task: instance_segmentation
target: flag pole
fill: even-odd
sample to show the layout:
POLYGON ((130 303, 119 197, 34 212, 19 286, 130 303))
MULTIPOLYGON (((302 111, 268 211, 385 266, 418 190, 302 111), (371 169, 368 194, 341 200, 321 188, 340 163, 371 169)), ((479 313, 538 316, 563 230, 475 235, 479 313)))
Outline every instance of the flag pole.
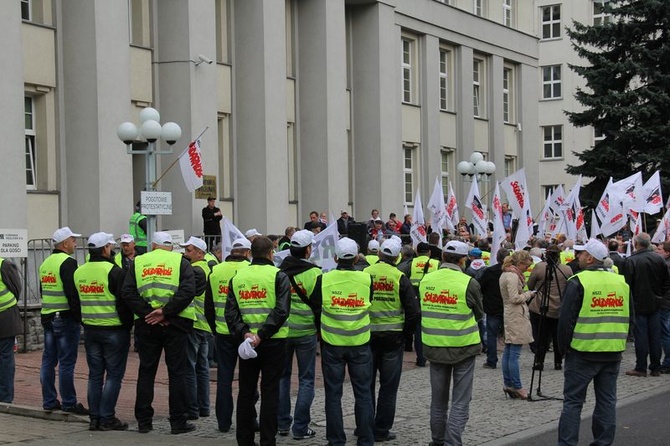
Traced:
POLYGON ((181 157, 188 149, 191 143, 196 141, 201 138, 204 133, 209 129, 209 126, 206 126, 204 130, 194 139, 190 142, 186 149, 184 149, 160 176, 152 183, 152 187, 155 188, 158 183, 171 169, 178 162, 181 157))

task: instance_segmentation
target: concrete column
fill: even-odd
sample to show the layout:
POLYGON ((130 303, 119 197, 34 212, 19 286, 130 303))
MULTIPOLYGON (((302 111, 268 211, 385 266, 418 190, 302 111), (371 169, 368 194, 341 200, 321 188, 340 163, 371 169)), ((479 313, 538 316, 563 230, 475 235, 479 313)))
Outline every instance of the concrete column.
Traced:
MULTIPOLYGON (((474 148, 474 119, 473 115, 474 111, 473 98, 473 49, 465 46, 459 46, 455 52, 455 96, 457 116, 457 142, 456 163, 465 160, 469 160, 474 148)), ((455 193, 459 203, 463 203, 470 189, 470 183, 466 183, 460 179, 454 181, 453 185, 456 190, 455 193)))
POLYGON ((264 233, 270 228, 284 228, 288 223, 288 187, 286 94, 285 2, 276 0, 259 0, 255 1, 238 1, 234 3, 234 40, 235 102, 234 109, 237 115, 235 122, 237 162, 237 226, 242 230, 254 227, 264 233))
POLYGON ((306 218, 310 210, 329 211, 338 217, 340 209, 346 208, 349 200, 348 179, 349 166, 347 136, 348 113, 346 95, 346 74, 347 64, 344 2, 328 0, 313 0, 306 2, 298 2, 298 34, 300 43, 298 48, 299 130, 300 149, 299 154, 301 182, 300 216, 306 218))
POLYGON ((540 190, 539 167, 541 144, 537 106, 539 99, 538 88, 522 88, 523 85, 531 85, 538 80, 538 67, 522 64, 517 71, 519 78, 516 85, 521 113, 519 120, 521 131, 517 133, 519 139, 518 146, 520 165, 524 167, 534 216, 539 212, 544 204, 545 197, 542 197, 542 191, 540 190))
POLYGON ((24 130, 23 64, 22 39, 20 2, 9 2, 3 5, 3 12, 0 16, 0 58, 3 62, 2 73, 2 82, 0 82, 0 117, 0 132, 3 136, 4 146, 0 168, 0 228, 17 229, 27 228, 26 197, 26 177, 24 130))
MULTIPOLYGON (((491 177, 491 181, 499 180, 504 178, 504 166, 505 154, 504 133, 503 98, 503 72, 504 66, 502 57, 498 56, 490 56, 490 68, 488 77, 491 81, 490 95, 488 99, 487 103, 491 104, 488 111, 489 121, 489 156, 488 160, 496 163, 496 174, 491 177)), ((491 183, 490 187, 494 188, 496 183, 491 183)), ((517 91, 515 87, 510 93, 517 91)), ((490 202, 490 198, 486 201, 490 202)))
POLYGON ((372 207, 386 211, 392 209, 398 212, 403 201, 402 163, 403 159, 401 135, 402 122, 400 110, 401 39, 400 28, 394 23, 394 7, 383 3, 352 7, 352 42, 353 110, 352 125, 354 148, 355 201, 354 206, 354 216, 362 220, 367 218, 372 207))
POLYGON ((439 103, 440 98, 439 83, 439 77, 435 74, 439 72, 439 39, 434 36, 426 35, 421 46, 420 60, 422 63, 420 68, 422 89, 421 94, 421 107, 422 141, 420 149, 421 171, 420 175, 421 180, 420 189, 422 193, 422 200, 426 205, 432 193, 435 182, 435 178, 441 174, 440 120, 439 103))
POLYGON ((116 125, 129 119, 127 112, 130 99, 128 34, 128 2, 111 2, 102 0, 62 2, 62 23, 59 29, 62 36, 63 104, 62 128, 64 132, 64 145, 59 149, 65 153, 67 172, 62 181, 67 183, 67 221, 61 222, 86 235, 101 230, 118 234, 127 230, 129 214, 132 209, 132 180, 131 157, 126 154, 124 145, 116 137, 116 125), (119 208, 127 209, 128 213, 118 212, 119 208))

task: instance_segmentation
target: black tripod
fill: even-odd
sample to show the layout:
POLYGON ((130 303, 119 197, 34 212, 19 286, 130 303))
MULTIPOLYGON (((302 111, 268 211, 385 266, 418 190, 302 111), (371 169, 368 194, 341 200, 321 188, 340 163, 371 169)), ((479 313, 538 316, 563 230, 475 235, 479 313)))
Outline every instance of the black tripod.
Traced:
MULTIPOLYGON (((562 398, 547 396, 543 394, 541 388, 544 356, 541 352, 546 354, 547 348, 547 343, 545 326, 549 307, 549 298, 551 290, 551 285, 559 272, 567 279, 563 273, 557 266, 558 257, 547 252, 545 256, 546 266, 544 282, 538 291, 541 297, 540 308, 540 315, 537 328, 538 338, 536 341, 536 345, 533 363, 533 368, 531 378, 530 390, 528 397, 528 401, 547 400, 562 400, 562 398), (533 385, 536 371, 538 372, 538 385, 536 393, 539 399, 533 399, 532 394, 533 385)), ((559 297, 562 301, 562 291, 558 282, 556 282, 559 297)))

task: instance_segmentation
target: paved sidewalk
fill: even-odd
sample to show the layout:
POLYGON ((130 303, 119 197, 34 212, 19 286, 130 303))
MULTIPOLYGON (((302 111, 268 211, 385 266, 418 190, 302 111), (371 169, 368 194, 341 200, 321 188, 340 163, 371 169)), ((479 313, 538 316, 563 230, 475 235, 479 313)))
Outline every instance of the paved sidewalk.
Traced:
MULTIPOLYGON (((188 437, 196 437, 204 446, 217 439, 219 445, 235 445, 234 428, 228 434, 218 433, 215 416, 195 421, 199 428, 191 433, 178 436, 169 436, 169 424, 167 420, 167 375, 164 363, 159 369, 156 385, 154 406, 155 410, 154 426, 156 430, 146 435, 137 434, 133 413, 138 360, 137 353, 130 352, 127 371, 117 409, 117 416, 130 424, 130 433, 86 433, 85 417, 74 417, 58 412, 48 415, 41 410, 41 388, 39 382, 41 351, 17 355, 16 388, 15 404, 28 407, 21 412, 34 417, 51 419, 43 432, 20 428, 28 418, 13 416, 11 425, 15 426, 14 441, 0 440, 0 444, 9 444, 29 438, 45 438, 62 435, 62 429, 80 433, 73 437, 88 441, 93 437, 102 444, 122 441, 127 437, 129 442, 139 441, 143 444, 178 444, 188 437), (82 423, 56 422, 65 419, 82 423)), ((505 399, 502 389, 502 373, 499 368, 493 370, 481 368, 486 356, 479 356, 477 360, 473 398, 470 408, 470 418, 464 436, 464 444, 492 446, 511 445, 518 439, 547 430, 555 430, 563 402, 556 400, 521 401, 505 399)), ((429 367, 421 368, 414 366, 414 353, 405 353, 404 370, 397 403, 397 411, 394 429, 399 438, 388 445, 428 444, 430 440, 429 421, 430 392, 429 379, 429 367)), ((639 378, 626 376, 625 371, 633 368, 634 360, 633 344, 629 344, 623 360, 618 384, 619 406, 670 388, 670 376, 639 378)), ((325 422, 323 382, 320 369, 317 365, 316 395, 312 410, 313 428, 318 433, 314 439, 297 442, 290 437, 278 437, 278 445, 299 444, 308 446, 325 444, 325 422)), ((562 397, 563 373, 550 367, 542 373, 542 393, 547 396, 562 397)), ((354 426, 353 395, 349 386, 345 386, 342 406, 349 443, 354 444, 353 430, 354 426)), ((75 374, 76 386, 80 400, 86 405, 87 366, 82 346, 75 374)), ((530 387, 532 354, 524 347, 521 358, 522 379, 525 389, 530 387)), ((590 415, 593 409, 594 400, 593 393, 589 391, 583 414, 590 415)), ((212 368, 212 414, 214 405, 216 371, 212 368)), ((536 371, 533 395, 535 399, 538 377, 536 371)), ((0 415, 0 421, 4 425, 4 418, 12 415, 0 415)), ((291 386, 295 396, 297 385, 291 386)), ((233 390, 236 396, 236 381, 233 390)))

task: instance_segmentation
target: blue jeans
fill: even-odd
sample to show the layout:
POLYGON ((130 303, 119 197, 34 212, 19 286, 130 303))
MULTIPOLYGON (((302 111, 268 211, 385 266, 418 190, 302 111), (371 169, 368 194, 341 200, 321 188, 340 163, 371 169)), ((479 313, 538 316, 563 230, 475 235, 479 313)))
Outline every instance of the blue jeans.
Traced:
POLYGON ((376 345, 374 337, 371 344, 373 359, 372 384, 371 388, 375 413, 374 437, 386 437, 393 425, 396 409, 396 399, 402 371, 403 353, 403 345, 399 344, 393 348, 392 347, 376 345), (379 392, 375 404, 375 386, 377 371, 379 371, 379 392))
POLYGON ((372 354, 369 344, 352 347, 334 346, 326 343, 322 343, 321 353, 325 392, 326 428, 326 436, 330 446, 344 446, 346 442, 346 435, 344 431, 341 404, 345 374, 345 366, 347 367, 355 399, 355 414, 356 426, 358 434, 357 441, 357 446, 372 446, 374 442, 373 428, 374 424, 374 410, 371 391, 372 379, 372 354))
POLYGON ((661 342, 661 319, 660 312, 657 311, 651 314, 635 315, 635 323, 633 331, 635 340, 635 347, 636 361, 635 370, 642 372, 647 372, 647 358, 649 355, 649 370, 654 371, 659 369, 662 349, 661 342))
POLYGON ((15 342, 15 336, 0 338, 0 402, 5 403, 12 403, 14 396, 15 359, 13 350, 15 342))
POLYGON ((662 349, 664 354, 664 358, 662 362, 662 367, 670 368, 670 310, 660 310, 661 337, 662 349))
POLYGON ((416 354, 416 361, 417 365, 425 365, 426 361, 423 351, 422 335, 421 326, 421 321, 419 320, 416 327, 414 335, 414 347, 416 354))
POLYGON ((592 419, 592 429, 594 440, 590 445, 599 446, 611 445, 615 439, 616 421, 617 380, 619 373, 620 361, 608 362, 597 362, 584 360, 573 352, 568 352, 565 358, 564 387, 564 401, 558 429, 558 446, 577 446, 579 439, 581 413, 589 384, 592 380, 596 401, 592 419))
POLYGON ((197 329, 193 329, 189 336, 189 343, 187 351, 187 357, 189 365, 186 381, 189 393, 189 409, 188 414, 192 417, 198 417, 200 413, 209 414, 210 408, 210 374, 208 353, 210 333, 197 329))
POLYGON ((288 430, 293 422, 292 433, 296 436, 301 436, 306 434, 311 418, 310 411, 314 396, 315 367, 317 340, 315 335, 286 339, 286 353, 283 373, 280 380, 279 397, 278 425, 280 430, 288 430), (293 358, 294 352, 297 361, 298 371, 298 390, 293 419, 291 417, 291 396, 290 392, 293 358))
POLYGON ((503 315, 496 315, 488 314, 486 317, 486 332, 487 358, 486 363, 495 367, 498 361, 497 346, 498 335, 502 327, 503 321, 503 315))
POLYGON ((469 417, 469 406, 472 396, 474 374, 475 356, 456 364, 450 364, 430 363, 430 380, 431 390, 430 423, 431 435, 433 442, 440 445, 445 444, 452 446, 462 446, 462 434, 469 417), (450 397, 450 386, 453 375, 453 391, 451 395, 452 407, 448 414, 448 409, 450 397))
POLYGON ((519 365, 519 361, 522 345, 520 344, 505 344, 502 359, 502 367, 504 386, 516 389, 520 389, 523 387, 521 381, 519 365))
POLYGON ((95 329, 85 328, 85 340, 86 358, 89 370, 89 378, 87 395, 91 420, 99 420, 102 424, 115 418, 115 409, 126 367, 130 343, 130 332, 125 329, 95 329))
POLYGON ((80 335, 80 324, 70 316, 63 316, 43 325, 44 333, 44 347, 40 372, 40 381, 42 386, 43 408, 48 409, 55 407, 57 403, 57 394, 55 386, 55 368, 58 364, 59 388, 63 408, 72 408, 78 403, 74 383, 74 370, 77 358, 80 335))
POLYGON ((216 334, 215 338, 216 342, 217 377, 216 398, 215 408, 218 426, 220 430, 226 431, 231 428, 234 405, 232 393, 232 384, 238 356, 238 349, 239 341, 231 335, 226 335, 216 334))

